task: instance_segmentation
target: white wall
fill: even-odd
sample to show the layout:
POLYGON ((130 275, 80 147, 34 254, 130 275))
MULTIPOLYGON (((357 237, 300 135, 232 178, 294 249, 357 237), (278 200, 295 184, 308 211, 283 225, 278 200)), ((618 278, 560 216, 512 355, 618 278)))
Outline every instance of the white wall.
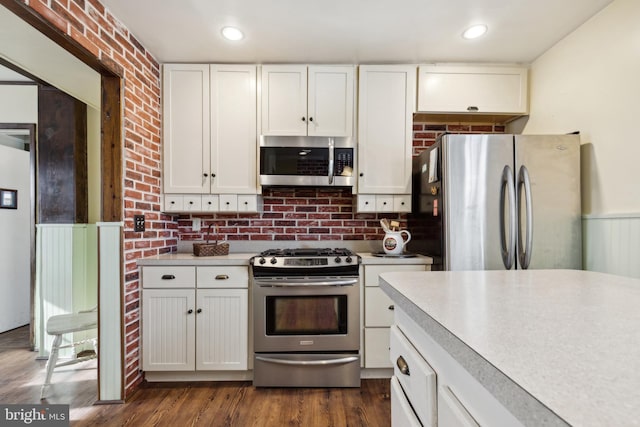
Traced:
POLYGON ((616 0, 598 14, 536 60, 531 66, 530 85, 530 117, 522 133, 561 133, 579 130, 582 136, 583 150, 583 214, 624 214, 640 212, 640 168, 637 164, 640 157, 640 133, 637 125, 640 115, 640 0, 616 0))
POLYGON ((637 124, 640 118, 640 0, 615 0, 606 8, 538 58, 531 66, 530 83, 530 116, 523 129, 522 133, 560 133, 580 131, 582 142, 582 198, 584 241, 584 269, 640 277, 640 270, 636 264, 640 258, 640 168, 637 163, 640 156, 640 134, 637 124))

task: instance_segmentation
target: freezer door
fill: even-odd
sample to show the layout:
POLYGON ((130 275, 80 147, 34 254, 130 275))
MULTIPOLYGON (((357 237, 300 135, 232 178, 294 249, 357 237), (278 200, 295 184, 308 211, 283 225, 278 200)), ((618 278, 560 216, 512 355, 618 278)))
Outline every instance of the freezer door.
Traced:
POLYGON ((518 221, 518 268, 540 269, 555 268, 582 269, 582 261, 580 166, 580 142, 579 135, 516 135, 515 140, 515 150, 519 220, 518 221), (527 207, 527 195, 531 205, 527 207), (526 188, 530 186, 530 194, 526 188))
MULTIPOLYGON (((445 135, 442 142, 442 173, 444 245, 444 266, 446 270, 495 270, 504 269, 501 229, 505 230, 504 241, 511 241, 508 224, 502 225, 500 220, 503 216, 508 223, 510 217, 509 213, 505 211, 500 199, 504 170, 514 172, 513 157, 513 135, 496 135, 445 135)), ((510 201, 508 192, 503 205, 509 206, 510 201)))

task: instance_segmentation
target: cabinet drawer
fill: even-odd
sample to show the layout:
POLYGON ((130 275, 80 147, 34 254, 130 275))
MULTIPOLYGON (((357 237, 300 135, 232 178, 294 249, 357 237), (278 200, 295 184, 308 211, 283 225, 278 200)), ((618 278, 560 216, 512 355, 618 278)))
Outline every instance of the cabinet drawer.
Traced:
POLYGON ((365 348, 364 355, 365 358, 364 363, 364 368, 391 368, 392 366, 390 359, 390 340, 389 336, 390 332, 390 328, 364 328, 364 344, 365 348))
POLYGON ((219 210, 222 212, 234 212, 238 211, 238 196, 234 194, 220 194, 219 197, 219 210))
POLYGON ((436 425, 437 404, 436 374, 433 370, 412 345, 398 328, 395 325, 391 327, 390 336, 390 351, 391 361, 394 366, 394 374, 398 379, 409 400, 415 409, 419 419, 425 425, 436 425), (404 374, 402 367, 406 367, 404 374))
POLYGON ((365 278, 364 280, 365 286, 379 286, 378 277, 381 273, 390 272, 426 271, 426 266, 422 264, 413 264, 411 265, 368 265, 364 266, 364 270, 365 278))
POLYGON ((142 283, 144 288, 182 288, 195 287, 196 283, 195 271, 195 267, 191 266, 147 266, 142 268, 142 283))
POLYGON ((393 212, 411 212, 411 194, 405 195, 393 195, 393 212))
POLYGON ((416 416, 402 389, 398 380, 394 375, 391 379, 391 427, 420 427, 422 426, 416 416))
POLYGON ((365 289, 365 327, 388 327, 392 325, 394 312, 393 308, 394 304, 392 300, 385 294, 383 290, 378 287, 370 287, 365 289))
POLYGON ((164 195, 164 211, 169 212, 178 212, 183 210, 183 195, 164 195))
POLYGON ((376 195, 376 211, 379 212, 392 212, 393 210, 393 195, 376 195))
POLYGON ((197 286, 200 288, 247 288, 249 279, 248 274, 248 268, 245 266, 212 266, 210 267, 197 267, 197 286))

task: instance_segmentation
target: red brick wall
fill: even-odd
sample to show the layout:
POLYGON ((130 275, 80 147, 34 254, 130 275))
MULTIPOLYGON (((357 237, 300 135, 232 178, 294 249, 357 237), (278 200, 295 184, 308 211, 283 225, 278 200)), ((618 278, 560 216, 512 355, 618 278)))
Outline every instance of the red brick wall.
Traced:
MULTIPOLYGON (((178 218, 178 237, 183 240, 200 240, 204 238, 206 225, 213 224, 217 225, 221 238, 227 240, 267 241, 352 240, 380 240, 384 235, 379 223, 380 218, 396 219, 400 221, 402 228, 406 227, 406 215, 394 213, 362 214, 355 212, 354 200, 349 190, 313 188, 264 188, 263 193, 263 209, 261 214, 235 214, 183 215, 178 218), (192 218, 202 218, 204 227, 200 232, 192 232, 192 218)), ((438 124, 415 121, 413 127, 413 154, 416 155, 435 142, 436 138, 445 132, 454 133, 504 133, 505 129, 504 125, 483 124, 438 124)))
POLYGON ((151 53, 147 51, 128 29, 97 0, 30 0, 23 2, 48 21, 77 42, 97 58, 111 67, 120 68, 123 76, 124 186, 124 216, 125 220, 124 249, 125 288, 124 292, 125 358, 125 394, 129 393, 141 381, 139 353, 139 305, 138 276, 135 259, 142 257, 170 251, 177 241, 172 235, 175 224, 170 218, 160 214, 161 139, 160 78, 159 65, 151 53), (148 231, 143 234, 132 232, 134 214, 146 214, 148 231))

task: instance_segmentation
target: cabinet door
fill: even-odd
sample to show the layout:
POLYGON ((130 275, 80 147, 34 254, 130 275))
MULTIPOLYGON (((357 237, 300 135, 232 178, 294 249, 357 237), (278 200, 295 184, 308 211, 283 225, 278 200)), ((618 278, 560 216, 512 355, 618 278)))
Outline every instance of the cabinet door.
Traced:
POLYGON ((307 67, 303 65, 264 65, 262 69, 262 135, 307 135, 307 67))
MULTIPOLYGON (((417 418, 401 387, 397 378, 394 375, 391 379, 391 427, 421 427, 422 425, 417 418)), ((426 425, 429 427, 434 427, 434 425, 426 425)))
POLYGON ((360 66, 359 83, 359 108, 358 145, 359 171, 358 192, 378 194, 411 194, 412 142, 412 124, 416 95, 416 66, 397 66, 389 65, 387 66, 360 66))
POLYGON ((364 343, 365 347, 364 352, 364 368, 392 368, 393 366, 390 360, 390 328, 376 328, 366 327, 364 330, 364 343))
POLYGON ((146 371, 191 371, 195 369, 195 289, 143 289, 142 296, 142 369, 146 371))
POLYGON ((418 108, 420 112, 465 113, 505 113, 526 114, 528 109, 527 92, 527 72, 526 68, 498 67, 436 66, 420 66, 419 71, 419 85, 418 108))
POLYGON ((353 66, 310 66, 308 72, 308 136, 325 136, 348 137, 352 135, 353 123, 353 66))
POLYGON ((199 289, 197 299, 197 343, 196 370, 246 370, 248 357, 248 289, 199 289))
POLYGON ((257 190, 257 124, 256 65, 211 65, 211 176, 211 192, 217 194, 224 193, 255 194, 257 190))
POLYGON ((479 425, 473 418, 451 390, 448 386, 444 385, 438 388, 438 426, 443 427, 478 427, 479 425))
POLYGON ((209 193, 209 180, 204 177, 209 174, 210 129, 209 124, 209 65, 189 64, 164 64, 163 69, 163 141, 164 153, 163 182, 165 193, 209 193))

